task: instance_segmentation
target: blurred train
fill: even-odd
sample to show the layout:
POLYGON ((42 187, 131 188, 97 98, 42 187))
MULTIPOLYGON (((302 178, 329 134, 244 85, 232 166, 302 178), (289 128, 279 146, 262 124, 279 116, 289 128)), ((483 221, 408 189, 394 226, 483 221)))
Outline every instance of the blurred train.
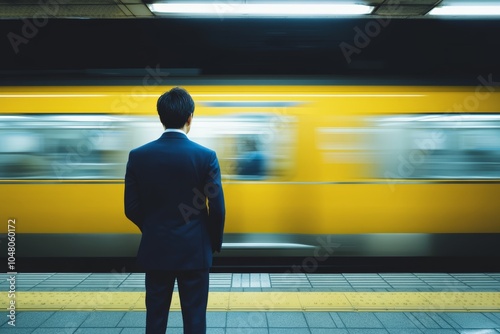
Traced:
MULTIPOLYGON (((200 85, 195 83, 183 85, 192 95, 196 105, 190 138, 215 150, 220 160, 227 208, 225 235, 221 256, 305 256, 318 261, 337 256, 500 256, 500 88, 482 85, 472 86, 350 86, 316 84, 299 85, 217 84, 200 85)), ((139 85, 133 86, 0 86, 0 188, 2 248, 8 244, 5 237, 9 220, 15 220, 16 255, 21 257, 134 257, 140 238, 139 230, 123 214, 123 199, 125 166, 129 150, 159 137, 163 130, 156 114, 157 97, 172 86, 139 85)))

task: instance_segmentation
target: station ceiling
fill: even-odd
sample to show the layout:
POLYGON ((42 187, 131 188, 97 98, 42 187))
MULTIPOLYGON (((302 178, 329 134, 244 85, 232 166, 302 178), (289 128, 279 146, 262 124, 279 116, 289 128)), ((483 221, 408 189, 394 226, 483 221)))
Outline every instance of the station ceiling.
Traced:
MULTIPOLYGON (((374 14, 335 19, 286 19, 282 20, 254 18, 243 20, 229 17, 188 19, 155 16, 143 0, 0 0, 0 41, 0 77, 34 76, 46 78, 47 74, 72 77, 77 76, 137 76, 151 68, 161 68, 173 76, 276 76, 283 75, 345 77, 392 77, 430 82, 477 83, 477 76, 493 77, 496 83, 500 75, 500 15, 486 20, 476 17, 441 19, 428 19, 425 13, 436 6, 483 4, 488 5, 500 5, 500 0, 353 0, 360 4, 374 6, 374 14), (399 10, 395 12, 388 7, 396 5, 399 10)), ((218 1, 223 4, 233 3, 233 0, 197 0, 212 4, 218 1)), ((347 0, 330 0, 331 4, 347 0)))
MULTIPOLYGON (((12 19, 40 17, 57 18, 69 18, 108 19, 153 18, 158 16, 151 12, 146 3, 152 3, 148 0, 0 0, 0 19, 12 19)), ((374 6, 371 16, 376 17, 383 17, 416 19, 427 18, 426 14, 436 6, 473 4, 494 5, 500 5, 500 0, 482 0, 478 1, 470 0, 359 0, 355 3, 374 6)), ((232 6, 241 3, 249 3, 256 0, 221 0, 219 5, 232 6)), ((215 4, 216 0, 179 0, 183 2, 191 2, 215 4)), ((316 0, 322 3, 339 4, 346 3, 346 0, 316 0)), ((284 0, 274 0, 279 2, 284 0)))

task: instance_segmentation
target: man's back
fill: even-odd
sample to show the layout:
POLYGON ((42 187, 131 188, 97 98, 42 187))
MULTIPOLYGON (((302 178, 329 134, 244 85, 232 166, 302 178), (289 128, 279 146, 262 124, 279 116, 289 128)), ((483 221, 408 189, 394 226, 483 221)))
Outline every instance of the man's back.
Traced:
MULTIPOLYGON (((222 190, 220 186, 220 174, 215 152, 191 141, 184 134, 176 132, 166 132, 157 140, 131 151, 127 171, 127 179, 133 178, 133 193, 137 193, 138 198, 134 198, 130 188, 131 184, 127 184, 126 201, 126 214, 140 227, 143 234, 138 254, 138 262, 147 269, 183 270, 207 268, 211 266, 212 252, 212 244, 209 234, 216 238, 217 232, 222 230, 221 219, 224 209, 222 190), (205 199, 207 195, 211 205, 211 219, 209 219, 205 199), (133 202, 140 200, 140 208, 134 208, 133 202)), ((214 240, 214 247, 219 248, 218 240, 214 240)))

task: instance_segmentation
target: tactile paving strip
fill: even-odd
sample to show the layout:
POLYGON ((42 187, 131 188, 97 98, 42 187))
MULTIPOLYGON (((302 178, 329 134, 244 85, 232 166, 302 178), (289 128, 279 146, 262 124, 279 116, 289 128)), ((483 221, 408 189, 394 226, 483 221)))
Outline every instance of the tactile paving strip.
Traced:
MULTIPOLYGON (((500 292, 211 292, 209 296, 208 311, 359 311, 415 311, 438 312, 458 312, 477 311, 500 312, 500 292)), ((15 299, 16 310, 65 310, 69 311, 82 310, 112 310, 141 311, 145 310, 144 302, 145 292, 16 292, 15 299)), ((171 306, 172 310, 180 310, 178 293, 174 293, 171 306)), ((8 307, 10 300, 6 293, 1 300, 4 307, 8 307)))

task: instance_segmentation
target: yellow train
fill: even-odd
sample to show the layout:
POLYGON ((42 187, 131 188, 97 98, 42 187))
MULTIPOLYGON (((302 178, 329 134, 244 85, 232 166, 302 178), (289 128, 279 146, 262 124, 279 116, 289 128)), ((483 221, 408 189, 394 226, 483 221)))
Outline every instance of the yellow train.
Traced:
MULTIPOLYGON (((409 256, 500 255, 500 88, 480 84, 476 86, 346 86, 317 84, 261 85, 199 85, 195 83, 183 85, 192 95, 196 104, 191 139, 215 149, 221 163, 227 211, 224 245, 220 256, 308 256, 319 261, 331 256, 409 256)), ((134 257, 140 236, 138 230, 123 214, 124 168, 129 150, 160 136, 162 131, 155 107, 158 96, 172 86, 139 85, 135 86, 31 86, 0 87, 0 174, 1 232, 15 231, 16 255, 21 257, 134 257)))

